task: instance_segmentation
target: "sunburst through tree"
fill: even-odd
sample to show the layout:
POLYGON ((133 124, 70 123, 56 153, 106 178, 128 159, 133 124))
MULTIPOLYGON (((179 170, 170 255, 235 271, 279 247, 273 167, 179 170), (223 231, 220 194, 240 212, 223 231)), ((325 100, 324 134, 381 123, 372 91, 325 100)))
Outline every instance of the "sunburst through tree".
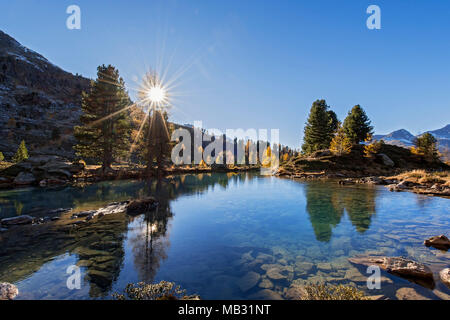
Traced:
POLYGON ((137 138, 143 130, 143 135, 145 151, 144 155, 147 165, 148 174, 153 167, 153 161, 156 160, 158 173, 160 173, 164 165, 164 160, 169 157, 170 149, 170 138, 166 120, 167 114, 170 107, 170 97, 168 89, 164 85, 156 72, 150 71, 145 74, 138 93, 139 104, 146 114, 145 118, 141 125, 137 138))

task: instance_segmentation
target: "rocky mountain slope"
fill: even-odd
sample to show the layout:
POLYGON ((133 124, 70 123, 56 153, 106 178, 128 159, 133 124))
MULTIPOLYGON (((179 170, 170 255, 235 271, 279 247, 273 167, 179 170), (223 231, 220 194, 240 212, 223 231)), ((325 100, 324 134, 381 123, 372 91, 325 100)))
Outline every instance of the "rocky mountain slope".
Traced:
POLYGON ((11 37, 0 31, 0 150, 8 160, 15 152, 20 142, 24 139, 31 155, 49 154, 72 158, 74 154, 72 147, 74 143, 73 133, 73 126, 78 123, 81 112, 81 92, 89 88, 90 80, 67 72, 54 65, 41 55, 23 46, 11 37))
MULTIPOLYGON (((401 129, 386 135, 374 135, 374 139, 379 140, 384 140, 388 144, 400 146, 405 147, 410 147, 414 145, 414 139, 420 135, 415 136, 405 129, 401 129)), ((431 131, 426 131, 433 135, 437 140, 440 151, 444 153, 448 153, 450 149, 450 123, 443 128, 431 131)))

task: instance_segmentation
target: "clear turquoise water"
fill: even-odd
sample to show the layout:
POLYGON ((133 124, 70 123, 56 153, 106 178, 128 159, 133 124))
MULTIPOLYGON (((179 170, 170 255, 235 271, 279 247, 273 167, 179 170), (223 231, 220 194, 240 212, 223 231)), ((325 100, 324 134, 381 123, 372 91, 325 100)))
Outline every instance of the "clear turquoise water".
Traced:
POLYGON ((46 225, 12 229, 0 234, 0 281, 13 282, 19 287, 21 299, 87 299, 110 298, 112 292, 121 292, 127 283, 142 281, 157 282, 161 280, 174 281, 189 292, 198 294, 204 299, 265 299, 273 297, 290 298, 288 290, 294 286, 315 283, 352 284, 372 295, 382 294, 395 299, 397 289, 404 287, 413 288, 418 294, 433 299, 445 298, 450 292, 437 278, 434 288, 426 288, 403 279, 384 273, 380 290, 367 290, 365 270, 349 264, 347 258, 364 253, 376 253, 392 256, 404 256, 429 265, 436 272, 449 265, 450 253, 428 248, 422 245, 423 239, 440 234, 449 234, 449 199, 434 198, 407 193, 391 193, 382 187, 360 186, 342 186, 329 182, 299 182, 247 173, 238 175, 212 174, 177 176, 158 181, 125 181, 103 182, 82 188, 68 187, 53 189, 31 188, 0 192, 0 217, 31 213, 38 217, 47 216, 50 209, 72 207, 75 211, 101 207, 111 202, 150 195, 155 196, 162 203, 157 212, 135 217, 118 214, 104 217, 89 225, 67 230, 52 223, 46 225), (80 290, 68 290, 66 267, 80 264, 82 278, 80 290), (268 274, 267 269, 277 269, 279 277, 268 274))

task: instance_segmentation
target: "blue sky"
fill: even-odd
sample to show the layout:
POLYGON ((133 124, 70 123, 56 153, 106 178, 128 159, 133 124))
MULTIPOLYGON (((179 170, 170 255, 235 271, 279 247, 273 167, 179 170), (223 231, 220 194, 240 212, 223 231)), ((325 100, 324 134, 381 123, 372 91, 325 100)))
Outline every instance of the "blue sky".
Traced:
POLYGON ((138 80, 149 67, 168 71, 168 79, 180 74, 173 92, 177 95, 170 119, 182 123, 191 123, 195 120, 202 120, 205 128, 268 128, 280 128, 280 142, 295 147, 300 147, 304 124, 312 101, 324 98, 342 120, 353 105, 360 104, 370 117, 377 133, 386 133, 403 127, 414 134, 442 127, 450 122, 450 2, 441 0, 337 1, 200 0, 128 1, 47 0, 7 1, 0 2, 0 28, 26 46, 42 54, 52 62, 66 70, 94 78, 99 64, 112 64, 119 69, 129 88, 130 94, 134 96, 138 80), (80 5, 82 15, 82 30, 66 29, 66 8, 72 4, 80 5), (366 7, 376 3, 381 9, 382 30, 369 30, 366 26, 366 7))

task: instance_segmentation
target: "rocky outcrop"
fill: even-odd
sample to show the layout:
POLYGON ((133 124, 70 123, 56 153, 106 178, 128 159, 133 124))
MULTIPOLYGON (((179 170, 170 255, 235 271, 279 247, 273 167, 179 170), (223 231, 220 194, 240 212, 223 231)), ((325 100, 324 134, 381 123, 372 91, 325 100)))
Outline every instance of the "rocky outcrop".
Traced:
POLYGON ((395 165, 394 161, 385 154, 383 153, 379 153, 381 154, 377 154, 377 157, 379 157, 384 165, 390 167, 394 167, 395 165))
POLYGON ((18 289, 15 285, 8 283, 0 283, 0 300, 12 300, 19 294, 19 290, 18 289))
POLYGON ((56 156, 50 156, 39 156, 31 157, 24 161, 11 166, 0 172, 0 175, 5 179, 9 179, 10 183, 18 186, 25 185, 38 184, 42 186, 53 184, 62 184, 72 179, 73 175, 78 173, 84 169, 84 165, 80 163, 71 163, 66 159, 56 156))
POLYGON ((21 172, 14 178, 13 183, 16 185, 28 185, 33 184, 36 180, 36 179, 32 173, 28 172, 21 172))
MULTIPOLYGON (((80 218, 85 218, 84 222, 90 221, 96 217, 102 217, 108 215, 117 213, 126 212, 128 205, 131 201, 126 201, 122 202, 118 202, 112 203, 105 207, 95 210, 86 211, 75 213, 71 216, 75 219, 80 218)), ((79 224, 83 221, 75 221, 74 224, 79 224)))
POLYGON ((414 261, 400 257, 389 257, 367 256, 360 256, 356 257, 347 259, 352 263, 358 265, 371 266, 375 265, 388 272, 395 275, 411 280, 418 280, 420 284, 424 285, 428 287, 434 287, 433 273, 430 268, 424 265, 414 261))
POLYGON ((445 284, 450 288, 450 268, 446 268, 442 270, 441 270, 439 274, 440 276, 441 281, 445 284))
POLYGON ((21 216, 13 217, 9 218, 5 218, 0 221, 0 225, 9 226, 17 225, 32 224, 35 218, 28 215, 23 215, 21 216))
POLYGON ((81 112, 81 92, 89 90, 90 80, 67 72, 54 65, 41 55, 23 46, 6 34, 0 31, 0 103, 2 110, 0 117, 0 150, 7 159, 12 157, 21 141, 24 140, 31 155, 50 154, 71 158, 74 156, 73 145, 75 141, 72 134, 74 125, 78 125, 81 112))
POLYGON ((73 219, 86 218, 83 220, 74 221, 73 224, 82 224, 91 220, 97 217, 101 217, 112 214, 120 213, 124 212, 130 215, 135 216, 152 210, 156 208, 159 203, 153 198, 144 198, 146 199, 129 200, 121 202, 116 202, 108 204, 107 206, 96 210, 92 210, 73 213, 72 217, 73 219))
POLYGON ((448 250, 450 249, 450 240, 444 235, 438 235, 440 236, 435 236, 425 240, 424 243, 427 247, 430 247, 431 246, 438 249, 447 251, 448 250))

